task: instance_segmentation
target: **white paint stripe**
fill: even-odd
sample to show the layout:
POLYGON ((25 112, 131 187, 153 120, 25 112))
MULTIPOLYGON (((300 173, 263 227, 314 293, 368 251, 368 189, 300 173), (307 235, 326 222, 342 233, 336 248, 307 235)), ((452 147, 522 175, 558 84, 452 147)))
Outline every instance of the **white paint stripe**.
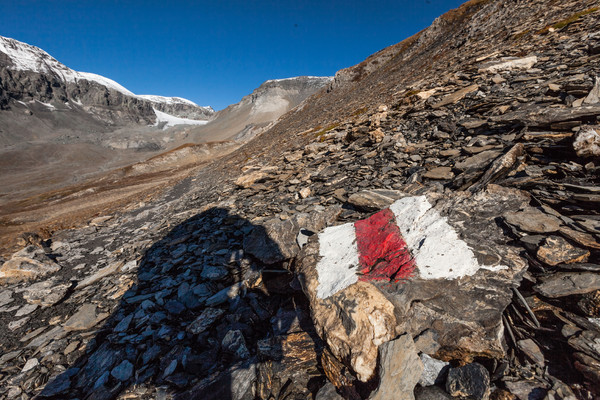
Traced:
POLYGON ((476 259, 473 252, 465 242, 459 239, 457 232, 449 225, 446 218, 441 216, 438 211, 434 209, 425 196, 409 197, 398 200, 390 206, 396 217, 396 222, 416 262, 418 272, 421 278, 428 279, 456 279, 475 274, 480 268, 493 269, 502 269, 506 266, 489 267, 480 265, 476 259))
POLYGON ((357 268, 358 270, 359 261, 354 224, 346 224, 327 228, 319 234, 319 253, 321 257, 316 267, 318 275, 318 282, 317 297, 323 299, 328 297, 358 281, 357 268))

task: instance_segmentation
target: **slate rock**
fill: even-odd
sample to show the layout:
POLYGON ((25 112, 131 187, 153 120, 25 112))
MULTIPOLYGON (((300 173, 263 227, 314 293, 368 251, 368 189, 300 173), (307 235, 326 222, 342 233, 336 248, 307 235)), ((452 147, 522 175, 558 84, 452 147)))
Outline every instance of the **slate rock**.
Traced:
POLYGON ((102 320, 108 316, 108 314, 97 314, 96 312, 97 306, 94 304, 86 303, 78 309, 78 311, 74 314, 65 322, 63 326, 66 331, 70 331, 87 330, 92 328, 102 320))
POLYGON ((450 368, 449 363, 441 360, 438 360, 424 353, 420 355, 420 359, 423 365, 423 371, 418 383, 422 386, 431 386, 436 384, 440 385, 444 383, 448 369, 450 368))
POLYGON ((446 384, 446 391, 451 395, 457 397, 464 397, 475 400, 485 400, 489 399, 490 393, 490 379, 489 372, 480 364, 476 363, 472 363, 461 367, 449 369, 446 384))
POLYGON ((2 264, 0 268, 0 281, 7 281, 12 282, 25 281, 37 279, 60 270, 61 266, 49 258, 41 248, 31 245, 13 254, 11 258, 2 264))
POLYGON ((343 397, 339 394, 337 392, 335 387, 332 383, 328 381, 325 385, 320 388, 315 397, 315 400, 343 400, 343 397))
POLYGON ((504 217, 507 223, 513 225, 526 232, 539 233, 549 233, 559 231, 561 223, 560 219, 542 212, 532 207, 529 207, 523 210, 515 212, 511 211, 504 214, 504 217))
POLYGON ((591 292, 600 289, 600 275, 592 272, 559 272, 540 279, 540 283, 533 287, 536 291, 544 296, 552 298, 562 297, 577 294, 582 294, 591 292))
POLYGON ((123 360, 122 362, 111 370, 111 375, 116 379, 120 381, 126 381, 130 379, 133 373, 133 365, 127 360, 123 360))
POLYGON ((429 386, 425 387, 417 386, 415 389, 414 396, 415 400, 451 400, 454 398, 451 396, 438 386, 429 386))
POLYGON ((296 240, 299 228, 295 222, 291 220, 283 220, 273 219, 265 222, 263 225, 254 227, 251 233, 244 238, 243 245, 244 251, 254 256, 266 264, 273 264, 295 256, 299 252, 299 247, 296 240))
POLYGON ((545 363, 545 358, 538 345, 531 339, 522 339, 524 340, 519 340, 517 344, 519 348, 531 361, 540 366, 543 367, 545 363))
POLYGON ((224 310, 215 308, 207 308, 202 311, 202 313, 185 329, 189 332, 196 335, 202 333, 208 329, 216 322, 218 318, 222 316, 225 312, 224 310))
POLYGON ((246 346, 246 343, 243 335, 240 330, 230 330, 225 336, 222 341, 221 345, 223 350, 231 354, 238 360, 243 360, 249 358, 250 354, 246 346))
POLYGON ((562 237, 556 236, 548 236, 545 241, 538 249, 536 255, 539 260, 549 265, 554 266, 561 264, 567 264, 585 262, 590 254, 591 253, 587 250, 579 248, 572 245, 562 237))
POLYGON ((378 210, 386 207, 393 203, 396 200, 404 195, 402 192, 394 190, 374 189, 372 190, 360 191, 349 196, 348 203, 360 210, 371 211, 378 210))
POLYGON ((428 171, 423 175, 424 177, 429 179, 444 180, 448 180, 453 178, 454 177, 454 173, 452 172, 452 168, 448 167, 437 167, 428 171))
POLYGON ((380 382, 378 388, 373 392, 369 398, 371 400, 386 400, 391 398, 414 399, 413 392, 415 387, 421 376, 423 369, 423 365, 417 353, 412 337, 407 333, 393 340, 385 343, 379 346, 379 374, 380 382))

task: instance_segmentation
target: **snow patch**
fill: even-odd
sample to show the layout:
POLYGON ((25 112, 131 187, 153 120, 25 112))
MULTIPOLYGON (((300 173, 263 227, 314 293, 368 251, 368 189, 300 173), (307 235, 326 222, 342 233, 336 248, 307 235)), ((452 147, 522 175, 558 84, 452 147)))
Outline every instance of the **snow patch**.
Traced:
POLYGON ((163 129, 174 126, 179 125, 204 125, 209 121, 202 121, 190 119, 176 117, 153 108, 156 115, 157 119, 155 126, 157 126, 161 123, 167 122, 163 127, 163 129))

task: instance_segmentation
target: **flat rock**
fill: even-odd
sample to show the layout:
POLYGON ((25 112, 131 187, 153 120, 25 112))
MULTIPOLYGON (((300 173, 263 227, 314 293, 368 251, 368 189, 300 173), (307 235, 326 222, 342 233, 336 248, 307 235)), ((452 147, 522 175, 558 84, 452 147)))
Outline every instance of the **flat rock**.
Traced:
POLYGON ((517 344, 520 350, 524 352, 527 357, 536 364, 543 367, 545 363, 545 359, 538 345, 531 339, 525 339, 523 340, 519 340, 517 344))
POLYGON ((491 163, 495 159, 503 153, 497 150, 487 150, 467 158, 462 161, 456 163, 454 167, 458 169, 463 171, 473 169, 481 169, 485 167, 491 163))
POLYGON ((366 220, 327 228, 305 246, 299 256, 298 270, 303 289, 310 301, 315 327, 338 360, 346 360, 361 380, 368 380, 375 370, 378 346, 407 331, 416 336, 430 328, 439 346, 438 354, 461 354, 466 358, 476 353, 497 357, 503 356, 501 312, 512 300, 511 287, 518 283, 526 264, 513 247, 508 245, 502 230, 493 222, 496 216, 525 206, 529 200, 522 192, 491 185, 487 190, 476 194, 463 192, 446 197, 440 195, 405 197, 366 220))
POLYGON ((87 330, 93 327, 108 316, 106 313, 97 314, 96 312, 97 306, 94 304, 86 303, 74 314, 65 322, 63 326, 66 331, 70 331, 87 330))
POLYGON ((225 336, 222 341, 221 345, 223 350, 233 355, 237 360, 241 360, 249 358, 250 354, 246 346, 246 343, 243 335, 240 330, 230 330, 225 336))
POLYGON ((382 208, 385 208, 404 195, 401 191, 382 189, 375 189, 371 190, 367 190, 352 194, 348 199, 348 203, 357 208, 362 210, 369 211, 378 210, 382 208))
POLYGON ((540 279, 541 282, 533 287, 537 292, 547 297, 554 298, 567 296, 577 294, 585 294, 600 289, 600 275, 593 272, 560 272, 540 279))
POLYGON ((133 372, 133 365, 127 360, 123 360, 122 362, 111 370, 111 375, 116 379, 120 381, 127 381, 132 376, 133 372))
POLYGON ((588 250, 583 249, 573 246, 563 238, 558 236, 549 236, 538 249, 536 254, 538 259, 549 265, 555 266, 559 264, 565 264, 585 262, 590 254, 588 250))
POLYGON ((2 290, 0 293, 0 307, 4 306, 13 302, 14 298, 12 297, 13 293, 11 290, 2 290))
POLYGON ((448 167, 437 167, 428 171, 423 175, 424 177, 429 179, 444 180, 452 179, 454 177, 454 173, 452 172, 452 168, 448 167))
POLYGON ((593 235, 583 232, 577 231, 573 229, 564 226, 560 228, 560 233, 569 239, 575 242, 580 245, 593 249, 600 250, 600 242, 593 235))
POLYGON ((482 66, 479 70, 479 72, 490 73, 497 73, 502 71, 523 70, 530 69, 536 64, 538 60, 536 56, 527 56, 529 57, 517 58, 508 58, 500 61, 496 61, 490 62, 482 66))
POLYGON ((468 94, 476 91, 480 88, 477 84, 473 84, 468 86, 453 93, 445 97, 439 102, 432 106, 434 108, 439 108, 443 106, 453 104, 461 100, 468 94))
POLYGON ((286 220, 272 219, 259 226, 255 226, 251 233, 244 238, 243 246, 244 251, 254 256, 266 264, 273 264, 295 256, 299 252, 299 247, 296 240, 299 230, 299 228, 295 222, 291 220, 286 220))
POLYGON ((42 249, 32 245, 27 247, 16 253, 0 267, 0 282, 5 281, 15 282, 20 281, 34 280, 58 271, 62 268, 56 263, 46 256, 45 252, 42 249))
POLYGON ((200 316, 199 316, 187 327, 187 331, 193 334, 199 334, 205 331, 211 327, 214 322, 226 312, 220 309, 214 308, 207 308, 203 310, 200 316))
POLYGON ((404 334, 397 338, 383 344, 379 348, 379 373, 380 381, 379 386, 368 399, 373 400, 385 400, 393 398, 406 399, 414 399, 413 391, 421 376, 423 369, 423 365, 417 353, 412 337, 408 334, 404 334))
POLYGON ((476 363, 472 363, 461 367, 455 368, 451 368, 448 373, 446 384, 446 391, 451 395, 457 397, 462 397, 477 400, 485 400, 489 399, 490 391, 490 381, 489 372, 480 364, 476 363))
POLYGON ((23 293, 23 297, 28 303, 41 305, 43 307, 49 307, 59 302, 65 295, 70 286, 69 284, 56 284, 56 282, 50 280, 48 281, 38 282, 27 287, 23 293))
POLYGON ((556 217, 545 213, 532 207, 528 207, 522 210, 514 212, 512 211, 508 212, 503 215, 507 223, 517 227, 523 231, 534 233, 549 233, 558 231, 560 229, 561 221, 556 217))

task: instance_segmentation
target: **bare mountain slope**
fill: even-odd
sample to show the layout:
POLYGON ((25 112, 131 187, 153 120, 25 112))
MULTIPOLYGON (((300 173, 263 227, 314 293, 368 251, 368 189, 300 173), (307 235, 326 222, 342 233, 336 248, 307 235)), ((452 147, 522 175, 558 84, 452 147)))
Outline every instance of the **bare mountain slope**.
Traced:
MULTIPOLYGON (((4 282, 0 296, 0 369, 0 395, 6 398, 199 399, 207 400, 304 399, 594 399, 600 397, 600 299, 600 80, 600 4, 596 1, 472 1, 436 20, 430 28, 338 74, 335 82, 280 118, 277 124, 232 153, 195 170, 182 180, 146 175, 126 208, 98 207, 96 218, 81 221, 82 227, 22 236, 19 249, 0 268, 4 282), (153 179, 163 179, 162 193, 150 186, 153 179)), ((71 197, 102 203, 102 190, 113 184, 137 183, 115 179, 86 199, 89 187, 73 187, 71 197)), ((168 154, 154 162, 171 166, 168 154)), ((201 156, 203 148, 196 148, 188 155, 201 156)))
POLYGON ((219 111, 209 123, 193 130, 193 138, 197 141, 206 141, 236 139, 248 140, 258 133, 263 131, 281 116, 301 103, 307 98, 330 83, 331 77, 317 77, 303 76, 285 79, 270 80, 265 82, 239 102, 219 111))

